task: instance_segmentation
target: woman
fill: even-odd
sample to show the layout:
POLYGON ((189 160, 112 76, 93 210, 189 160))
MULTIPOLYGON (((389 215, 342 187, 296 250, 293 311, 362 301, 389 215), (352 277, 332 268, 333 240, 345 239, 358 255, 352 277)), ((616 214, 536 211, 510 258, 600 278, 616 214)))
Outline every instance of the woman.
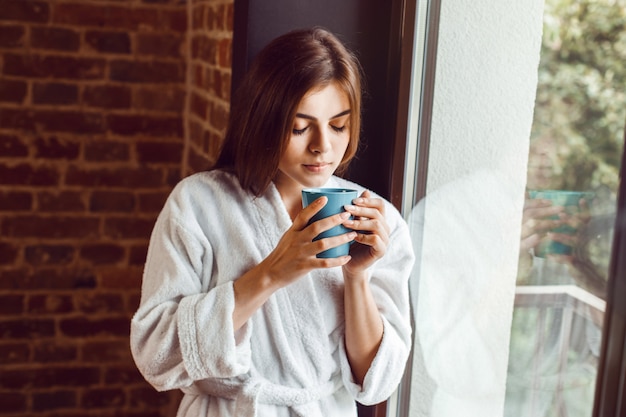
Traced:
POLYGON ((227 135, 215 169, 184 178, 173 191, 154 226, 145 268, 141 304, 131 324, 131 347, 136 363, 145 378, 158 390, 181 389, 184 393, 178 416, 357 416, 355 401, 371 405, 385 400, 394 391, 403 373, 411 342, 407 282, 414 258, 406 223, 392 205, 356 184, 333 175, 344 170, 356 152, 359 137, 361 96, 360 68, 355 57, 329 32, 318 28, 291 32, 272 41, 257 57, 233 101, 227 135), (309 219, 327 203, 324 196, 302 210, 301 191, 306 187, 358 188, 360 195, 347 209, 354 219, 343 213, 307 225, 309 219), (316 253, 353 240, 349 256, 321 260, 316 253), (354 231, 313 242, 316 235, 341 223, 354 231))

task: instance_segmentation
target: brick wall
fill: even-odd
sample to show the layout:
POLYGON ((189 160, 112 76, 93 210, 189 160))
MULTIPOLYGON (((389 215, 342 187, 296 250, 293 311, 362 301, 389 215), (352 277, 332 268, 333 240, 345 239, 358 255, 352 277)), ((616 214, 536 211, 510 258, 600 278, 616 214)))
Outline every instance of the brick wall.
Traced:
POLYGON ((138 305, 142 269, 151 228, 167 194, 181 176, 205 168, 214 160, 228 111, 230 80, 230 47, 232 36, 232 0, 0 0, 0 415, 28 416, 172 416, 179 395, 157 394, 137 373, 128 348, 129 320, 138 305))
POLYGON ((193 0, 190 5, 189 53, 188 104, 188 131, 183 171, 186 174, 204 169, 215 161, 226 127, 230 100, 231 76, 231 50, 233 27, 233 0, 193 0))

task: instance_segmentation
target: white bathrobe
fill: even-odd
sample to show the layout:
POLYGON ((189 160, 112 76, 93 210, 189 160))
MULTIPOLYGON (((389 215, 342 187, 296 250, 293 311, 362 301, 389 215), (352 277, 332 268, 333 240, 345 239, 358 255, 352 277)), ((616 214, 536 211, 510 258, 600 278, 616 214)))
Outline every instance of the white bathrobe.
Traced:
MULTIPOLYGON (((362 385, 353 380, 344 345, 343 281, 341 268, 314 271, 274 293, 240 330, 233 332, 232 314, 234 307, 233 281, 267 257, 292 222, 273 183, 259 198, 243 190, 233 175, 220 171, 211 171, 193 175, 181 181, 174 189, 158 218, 152 234, 143 279, 141 303, 131 323, 131 349, 139 370, 157 390, 180 389, 185 393, 177 416, 271 416, 357 416, 355 402, 374 404, 385 400, 392 394, 402 377, 411 342, 408 281, 414 257, 407 225, 394 207, 386 202, 386 218, 391 229, 390 242, 386 255, 370 268, 370 285, 384 324, 383 341, 362 385)), ((357 188, 362 193, 363 187, 333 176, 325 186, 357 188)))

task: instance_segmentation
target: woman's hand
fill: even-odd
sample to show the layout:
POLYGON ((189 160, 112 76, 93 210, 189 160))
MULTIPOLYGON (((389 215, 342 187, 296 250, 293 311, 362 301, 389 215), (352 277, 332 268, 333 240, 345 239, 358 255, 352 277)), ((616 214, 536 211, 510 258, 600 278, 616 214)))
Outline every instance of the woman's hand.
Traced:
POLYGON ((361 195, 361 196, 353 201, 353 205, 346 206, 346 210, 354 216, 354 220, 350 220, 344 221, 343 225, 358 232, 354 238, 355 242, 350 249, 351 260, 343 266, 344 274, 345 277, 353 276, 365 272, 374 262, 382 257, 386 252, 389 241, 389 235, 390 229, 385 219, 385 212, 384 201, 379 198, 372 198, 370 192, 366 190, 361 195))
POLYGON ((558 206, 554 206, 550 200, 540 199, 533 199, 527 198, 524 205, 522 223, 520 249, 520 253, 525 253, 534 248, 545 239, 549 231, 562 225, 564 222, 561 218, 551 219, 550 217, 556 215, 562 215, 564 211, 563 207, 558 206))
POLYGON ((314 241, 312 240, 319 234, 345 222, 350 213, 345 212, 315 221, 311 224, 307 225, 310 220, 328 201, 326 197, 320 197, 301 211, 294 220, 292 225, 283 236, 274 250, 260 265, 270 277, 279 282, 280 286, 287 285, 314 269, 342 266, 350 260, 350 256, 344 256, 336 258, 316 258, 317 254, 331 248, 349 242, 354 239, 357 234, 353 232, 314 241))
POLYGON ((336 258, 316 258, 317 254, 331 248, 354 240, 357 233, 351 232, 336 236, 313 241, 316 236, 325 231, 345 222, 349 217, 349 213, 345 212, 322 219, 308 225, 309 220, 327 203, 327 197, 320 197, 301 211, 295 218, 291 227, 286 231, 273 251, 260 263, 234 282, 235 300, 235 308, 233 312, 233 324, 235 330, 239 329, 254 313, 275 291, 296 281, 309 272, 315 269, 335 267, 344 265, 351 260, 351 256, 344 256, 336 258))

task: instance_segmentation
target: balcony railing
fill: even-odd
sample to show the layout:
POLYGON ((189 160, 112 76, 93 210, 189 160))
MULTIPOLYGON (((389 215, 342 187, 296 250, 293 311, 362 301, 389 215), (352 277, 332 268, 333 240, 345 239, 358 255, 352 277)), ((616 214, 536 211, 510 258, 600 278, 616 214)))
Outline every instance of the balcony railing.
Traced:
POLYGON ((573 326, 590 321, 596 329, 601 329, 605 311, 605 301, 575 285, 552 285, 548 286, 520 286, 516 288, 515 309, 538 309, 536 329, 536 344, 533 356, 533 374, 531 391, 533 394, 527 399, 532 404, 526 404, 531 411, 542 407, 532 403, 536 401, 541 401, 535 393, 541 391, 543 374, 539 370, 548 358, 544 348, 553 351, 554 341, 557 340, 557 382, 554 388, 552 410, 556 410, 556 415, 560 417, 569 417, 566 401, 572 401, 566 399, 562 392, 567 388, 565 379, 568 374, 568 362, 571 358, 570 352, 573 330, 573 326), (550 323, 546 322, 556 316, 560 318, 550 323), (577 316, 584 319, 580 320, 577 316))

